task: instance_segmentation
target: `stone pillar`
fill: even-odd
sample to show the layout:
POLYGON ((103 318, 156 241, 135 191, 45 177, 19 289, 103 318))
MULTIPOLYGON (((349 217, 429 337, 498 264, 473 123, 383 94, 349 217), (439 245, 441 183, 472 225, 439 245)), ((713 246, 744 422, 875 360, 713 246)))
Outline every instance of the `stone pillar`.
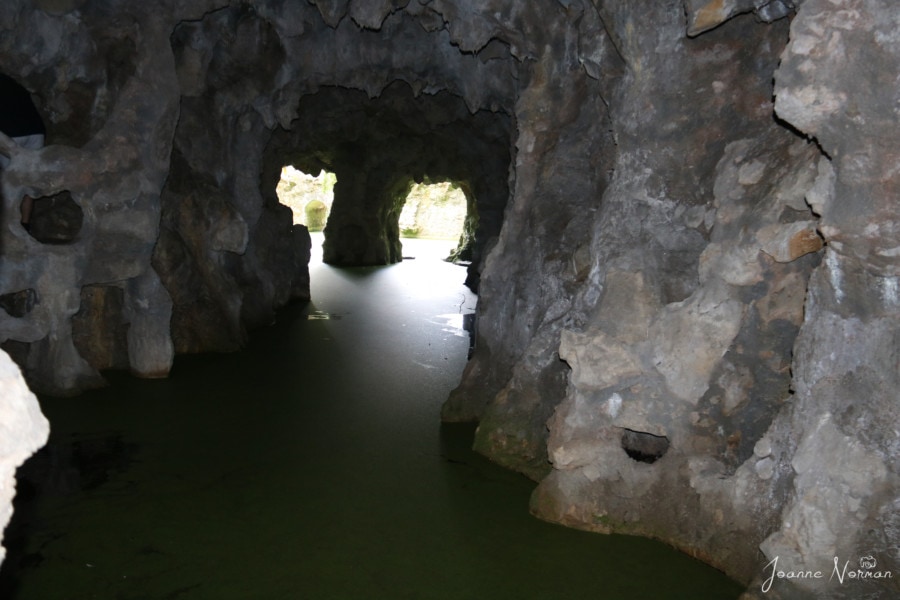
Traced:
POLYGON ((156 273, 151 269, 140 276, 127 282, 125 298, 126 310, 130 323, 127 334, 128 354, 131 372, 141 377, 158 378, 167 376, 171 368, 174 357, 174 347, 170 332, 170 323, 172 312, 172 300, 156 273))

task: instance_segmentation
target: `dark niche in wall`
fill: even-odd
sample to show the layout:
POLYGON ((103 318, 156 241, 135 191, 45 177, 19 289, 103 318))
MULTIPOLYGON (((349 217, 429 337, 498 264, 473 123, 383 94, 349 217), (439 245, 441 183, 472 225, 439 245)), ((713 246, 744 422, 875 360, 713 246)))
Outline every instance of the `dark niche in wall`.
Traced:
POLYGON ((636 461, 651 464, 655 462, 665 455, 669 447, 669 439, 665 436, 659 436, 645 432, 634 431, 626 428, 623 432, 621 440, 621 444, 623 449, 630 458, 636 461))
POLYGON ((35 198, 32 201, 29 234, 38 241, 45 244, 66 244, 74 242, 81 230, 83 222, 83 210, 75 201, 69 191, 63 191, 54 195, 35 198))
POLYGON ((30 312, 38 302, 37 294, 34 289, 29 288, 15 292, 0 295, 0 307, 9 315, 16 318, 22 318, 30 312))

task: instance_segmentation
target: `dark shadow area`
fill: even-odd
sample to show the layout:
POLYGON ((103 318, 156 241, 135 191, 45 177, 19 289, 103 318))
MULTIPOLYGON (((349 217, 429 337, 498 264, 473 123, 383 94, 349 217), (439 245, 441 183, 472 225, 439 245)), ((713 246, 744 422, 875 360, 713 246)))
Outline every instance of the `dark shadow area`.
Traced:
POLYGON ((36 240, 45 244, 66 244, 74 242, 81 230, 84 216, 82 208, 75 202, 70 192, 64 191, 51 196, 34 198, 32 204, 29 233, 36 240))
POLYGON ((56 435, 52 430, 47 444, 26 461, 16 472, 16 495, 13 502, 13 516, 4 533, 4 545, 8 552, 0 568, 0 598, 15 598, 18 587, 18 574, 23 570, 40 569, 44 561, 43 544, 49 544, 67 534, 61 530, 46 537, 46 516, 38 510, 39 503, 54 502, 65 504, 65 499, 96 490, 129 468, 137 451, 136 445, 125 442, 120 433, 100 433, 86 437, 56 435), (28 544, 36 536, 43 541, 41 545, 28 544))
POLYGON ((22 318, 30 312, 38 302, 37 292, 32 288, 27 289, 0 295, 0 307, 9 315, 16 318, 22 318))
POLYGON ((623 430, 621 441, 622 447, 630 458, 636 461, 651 464, 664 456, 669 447, 669 441, 667 437, 654 435, 649 433, 636 431, 627 428, 623 430))

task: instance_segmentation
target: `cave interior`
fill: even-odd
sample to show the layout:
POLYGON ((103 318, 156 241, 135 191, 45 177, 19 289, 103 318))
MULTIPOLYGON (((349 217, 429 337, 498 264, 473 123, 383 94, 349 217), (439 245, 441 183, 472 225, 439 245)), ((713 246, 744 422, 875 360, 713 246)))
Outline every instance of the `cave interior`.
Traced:
MULTIPOLYGON (((335 202, 324 233, 324 262, 337 266, 388 265, 402 260, 398 216, 412 183, 451 180, 465 192, 469 212, 456 257, 468 264, 466 284, 479 295, 475 350, 441 412, 445 422, 478 422, 474 448, 493 461, 538 481, 529 509, 541 519, 600 533, 626 533, 660 539, 711 564, 759 594, 773 557, 801 571, 840 557, 878 556, 879 572, 900 572, 900 426, 897 407, 900 372, 899 138, 900 11, 887 0, 672 0, 640 6, 620 0, 379 0, 239 1, 9 0, 0 9, 0 69, 28 90, 47 130, 44 147, 30 150, 1 135, 3 209, 0 232, 0 343, 36 393, 68 397, 102 385, 110 368, 147 378, 166 378, 176 354, 237 351, 285 305, 310 300, 310 238, 274 192, 283 166, 336 173, 335 202), (21 225, 26 198, 31 223, 21 225)), ((787 597, 859 597, 852 588, 812 579, 785 582, 787 597)), ((898 593, 896 578, 865 582, 873 598, 898 593)))

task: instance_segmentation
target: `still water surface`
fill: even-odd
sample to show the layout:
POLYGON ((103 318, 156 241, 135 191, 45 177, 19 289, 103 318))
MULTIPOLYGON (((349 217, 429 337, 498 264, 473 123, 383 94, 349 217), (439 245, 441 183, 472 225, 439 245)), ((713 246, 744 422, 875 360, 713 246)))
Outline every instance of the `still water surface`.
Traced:
POLYGON ((439 424, 440 406, 463 370, 469 341, 457 316, 472 311, 476 300, 462 285, 464 269, 428 258, 445 251, 447 244, 405 242, 404 254, 417 257, 389 267, 339 270, 315 263, 311 268, 313 303, 283 310, 274 326, 256 333, 245 351, 224 355, 178 357, 170 379, 149 382, 113 374, 110 387, 72 399, 40 399, 52 427, 51 445, 29 463, 10 536, 11 553, 0 577, 0 597, 12 600, 311 599, 560 599, 736 599, 742 588, 714 570, 662 544, 637 538, 589 534, 542 522, 528 515, 528 498, 535 484, 470 452, 473 426, 439 424))

